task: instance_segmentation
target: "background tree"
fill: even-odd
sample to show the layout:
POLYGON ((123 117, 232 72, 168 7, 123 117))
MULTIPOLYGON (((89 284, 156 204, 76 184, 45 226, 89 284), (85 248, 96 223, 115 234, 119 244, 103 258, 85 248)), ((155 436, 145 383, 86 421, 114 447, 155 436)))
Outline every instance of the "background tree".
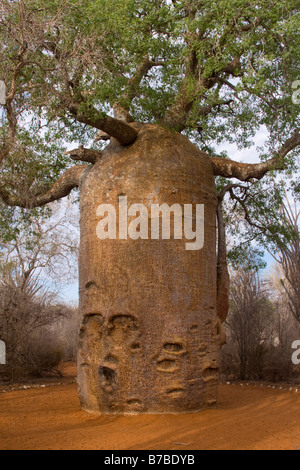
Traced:
MULTIPOLYGON (((0 337, 5 341, 7 348, 7 367, 4 371, 12 378, 17 375, 40 374, 57 367, 59 362, 63 357, 64 349, 63 342, 58 340, 57 333, 53 331, 53 325, 60 323, 66 318, 73 324, 72 318, 77 313, 62 303, 58 297, 59 285, 62 281, 66 281, 77 273, 77 242, 76 231, 72 229, 72 221, 69 213, 74 213, 71 206, 63 209, 57 205, 51 220, 45 220, 38 218, 32 223, 25 222, 18 226, 18 233, 14 232, 14 238, 1 243, 0 270, 0 337)), ((70 337, 65 339, 65 344, 68 348, 73 341, 71 327, 69 329, 70 337)))
POLYGON ((286 229, 290 236, 289 240, 281 241, 278 253, 271 252, 276 262, 280 265, 283 275, 281 282, 288 300, 288 304, 291 311, 297 321, 300 321, 300 240, 299 223, 300 211, 297 207, 297 200, 289 200, 287 193, 280 209, 280 217, 282 226, 286 229))
POLYGON ((286 380, 291 379, 296 381, 299 380, 299 370, 293 366, 291 359, 291 346, 296 339, 300 336, 300 328, 298 320, 293 316, 288 295, 282 281, 282 272, 279 265, 275 265, 274 269, 268 276, 268 280, 274 312, 273 330, 271 334, 273 340, 273 347, 269 352, 267 359, 267 366, 265 372, 265 376, 273 380, 286 380))
POLYGON ((281 281, 282 273, 278 266, 265 276, 263 281, 260 280, 262 274, 249 268, 245 265, 233 271, 231 280, 230 307, 228 318, 225 324, 227 332, 227 343, 222 350, 221 371, 227 378, 232 380, 239 379, 276 381, 292 381, 297 383, 299 379, 299 371, 293 365, 291 359, 291 345, 300 335, 299 325, 293 316, 289 307, 289 301, 281 281))
POLYGON ((239 372, 239 378, 243 380, 250 377, 253 372, 253 363, 255 363, 256 372, 260 375, 262 374, 264 356, 267 351, 265 345, 265 341, 268 337, 269 329, 272 322, 272 306, 268 296, 268 292, 266 287, 259 278, 258 273, 252 270, 246 265, 239 268, 231 277, 231 291, 230 293, 231 305, 230 313, 226 324, 229 330, 229 337, 235 347, 238 356, 239 372))
MULTIPOLYGON (((286 180, 270 177, 268 182, 259 182, 247 187, 242 187, 238 184, 228 186, 231 197, 226 199, 226 203, 223 206, 231 240, 231 245, 228 256, 233 264, 247 258, 249 250, 253 250, 254 245, 261 258, 266 250, 281 267, 283 277, 282 282, 289 297, 290 308, 295 318, 299 320, 299 301, 300 297, 299 286, 300 279, 299 242, 299 189, 297 181, 293 182, 289 176, 286 180)), ((263 260, 261 259, 259 267, 263 267, 263 260)), ((256 258, 255 262, 259 262, 259 258, 256 258)))

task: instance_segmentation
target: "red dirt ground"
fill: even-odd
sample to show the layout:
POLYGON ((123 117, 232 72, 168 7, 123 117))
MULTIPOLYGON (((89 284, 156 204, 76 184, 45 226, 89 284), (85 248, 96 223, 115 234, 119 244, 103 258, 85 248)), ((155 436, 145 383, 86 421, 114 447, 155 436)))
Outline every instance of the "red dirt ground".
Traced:
POLYGON ((116 416, 96 416, 90 415, 80 409, 76 384, 62 385, 0 393, 0 450, 72 449, 137 450, 190 450, 241 449, 300 450, 300 393, 295 391, 287 391, 251 385, 220 385, 218 408, 197 413, 181 415, 135 416, 120 417, 116 416))

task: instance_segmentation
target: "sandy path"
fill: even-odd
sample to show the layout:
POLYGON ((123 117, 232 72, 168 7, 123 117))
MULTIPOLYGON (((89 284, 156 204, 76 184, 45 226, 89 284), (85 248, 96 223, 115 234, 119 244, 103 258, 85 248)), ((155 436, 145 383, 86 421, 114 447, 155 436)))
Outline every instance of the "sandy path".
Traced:
POLYGON ((262 388, 254 386, 220 386, 218 409, 192 414, 173 416, 96 417, 80 410, 76 385, 72 384, 39 389, 16 391, 0 394, 0 449, 85 449, 126 450, 141 449, 160 450, 233 449, 293 449, 300 450, 300 393, 262 388))

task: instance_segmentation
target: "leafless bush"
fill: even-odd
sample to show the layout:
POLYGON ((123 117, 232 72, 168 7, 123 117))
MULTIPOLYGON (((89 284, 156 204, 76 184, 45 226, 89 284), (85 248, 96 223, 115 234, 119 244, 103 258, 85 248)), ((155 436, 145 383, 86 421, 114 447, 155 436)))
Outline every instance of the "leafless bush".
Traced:
POLYGON ((299 324, 291 314, 289 300, 285 293, 284 287, 280 281, 280 273, 275 272, 269 280, 262 282, 259 278, 258 274, 241 268, 231 276, 231 307, 227 322, 225 326, 227 330, 227 343, 223 348, 221 355, 221 368, 223 376, 228 380, 240 379, 255 380, 279 381, 300 380, 300 371, 295 370, 291 359, 292 353, 291 346, 293 341, 300 338, 300 331, 299 324))
POLYGON ((45 292, 43 295, 36 295, 35 291, 28 288, 25 291, 11 285, 5 286, 0 286, 0 332, 1 338, 5 341, 7 349, 7 366, 6 370, 11 380, 18 376, 33 375, 40 375, 51 370, 57 366, 59 361, 62 360, 64 354, 63 345, 58 342, 57 336, 51 333, 51 326, 56 323, 68 318, 71 314, 70 309, 63 305, 58 304, 54 304, 52 296, 48 297, 45 292))
POLYGON ((247 266, 243 266, 231 276, 231 306, 229 315, 226 324, 231 342, 231 352, 226 352, 226 346, 223 354, 230 354, 235 356, 239 366, 239 378, 242 379, 248 378, 250 373, 249 368, 251 362, 255 363, 259 373, 262 367, 264 356, 265 355, 264 340, 272 318, 272 307, 268 297, 266 286, 261 282, 257 273, 247 268, 247 266))
POLYGON ((7 364, 6 371, 10 379, 20 376, 29 375, 40 375, 57 368, 58 363, 63 359, 75 356, 75 310, 66 306, 59 300, 57 293, 62 283, 69 281, 72 270, 72 266, 76 266, 77 239, 71 229, 69 207, 62 212, 57 206, 52 220, 36 220, 29 234, 23 226, 12 240, 1 244, 0 267, 0 338, 5 341, 7 350, 7 364))
POLYGON ((22 356, 24 360, 22 370, 19 371, 19 375, 27 375, 31 377, 42 377, 50 373, 56 372, 56 373, 60 374, 59 365, 63 359, 64 353, 63 346, 51 332, 48 328, 42 328, 33 335, 29 337, 25 344, 23 346, 23 351, 26 353, 22 356))
POLYGON ((51 331, 57 340, 63 352, 62 360, 67 361, 76 361, 77 355, 78 337, 78 333, 80 324, 78 308, 74 307, 68 309, 69 313, 68 316, 63 318, 52 326, 51 331))
POLYGON ((284 241, 279 243, 278 252, 270 251, 270 253, 281 268, 280 282, 282 286, 291 312, 296 320, 300 323, 300 231, 299 226, 300 214, 299 205, 296 200, 290 200, 287 194, 285 192, 285 199, 282 204, 280 213, 282 226, 284 227, 290 235, 288 242, 284 241))

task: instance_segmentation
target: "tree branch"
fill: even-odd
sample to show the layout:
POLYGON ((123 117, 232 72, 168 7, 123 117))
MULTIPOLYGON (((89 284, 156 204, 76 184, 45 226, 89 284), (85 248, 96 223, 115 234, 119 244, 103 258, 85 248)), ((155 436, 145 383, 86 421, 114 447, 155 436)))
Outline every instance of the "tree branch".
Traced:
POLYGON ((247 164, 233 161, 228 159, 216 157, 211 159, 213 170, 215 176, 221 176, 229 178, 236 178, 242 181, 251 181, 251 179, 255 179, 259 180, 263 178, 265 174, 272 170, 284 170, 288 167, 283 158, 291 151, 300 145, 300 136, 299 127, 290 138, 286 141, 278 152, 276 152, 274 157, 264 162, 256 164, 247 164))
POLYGON ((260 24, 261 24, 261 20, 259 18, 255 18, 252 22, 248 20, 248 24, 241 26, 238 28, 243 32, 247 32, 249 31, 260 24))
POLYGON ((46 204, 62 198, 68 196, 73 188, 79 187, 80 179, 84 171, 89 168, 89 165, 78 165, 66 170, 63 174, 46 193, 30 197, 22 196, 21 197, 10 193, 5 187, 0 187, 0 198, 8 205, 13 206, 17 206, 28 209, 31 209, 35 207, 40 207, 46 204))
POLYGON ((241 185, 242 184, 235 184, 231 183, 227 185, 218 193, 218 198, 219 202, 222 202, 224 198, 226 193, 236 188, 244 190, 245 192, 246 193, 249 188, 249 187, 241 185))
MULTIPOLYGON (((130 105, 134 98, 137 96, 139 87, 143 79, 153 67, 162 66, 165 64, 163 62, 159 61, 150 60, 148 56, 142 60, 135 73, 128 81, 126 89, 116 104, 123 108, 124 110, 129 111, 130 105)), ((117 118, 119 116, 114 116, 117 118)))
MULTIPOLYGON (((162 122, 166 126, 173 128, 181 132, 186 128, 187 121, 195 100, 199 101, 205 92, 213 87, 216 83, 221 82, 230 76, 237 77, 243 76, 244 72, 242 69, 241 58, 246 49, 242 49, 233 57, 231 61, 226 64, 219 70, 213 70, 209 76, 203 76, 200 63, 198 62, 197 55, 191 44, 205 40, 204 33, 196 34, 188 31, 186 35, 188 45, 191 45, 192 49, 188 59, 184 77, 181 86, 174 103, 167 112, 162 122), (191 86, 191 78, 195 79, 196 83, 193 91, 190 90, 191 86)), ((249 20, 247 24, 241 25, 232 25, 233 29, 230 29, 230 37, 234 31, 237 39, 260 24, 260 20, 256 18, 251 22, 249 20)), ((220 54, 228 39, 228 29, 226 29, 223 35, 218 42, 218 51, 213 51, 213 55, 217 53, 220 54)), ((195 8, 189 13, 190 19, 194 19, 198 8, 195 8)), ((225 83, 230 87, 230 82, 225 83)))
POLYGON ((229 100, 223 101, 217 100, 210 104, 209 105, 201 106, 198 111, 197 114, 199 117, 205 117, 209 115, 216 107, 217 111, 220 111, 222 106, 228 106, 234 101, 231 99, 227 99, 229 100))
POLYGON ((264 226, 259 225, 252 220, 249 214, 248 207, 247 209, 246 202, 247 196, 244 197, 244 199, 241 198, 235 194, 233 190, 235 186, 236 185, 232 185, 232 186, 229 190, 230 195, 231 199, 237 201, 240 205, 242 208, 244 212, 244 218, 249 225, 254 227, 256 228, 263 233, 267 232, 267 227, 262 227, 264 226))
POLYGON ((199 92, 203 86, 203 82, 198 81, 192 94, 190 90, 190 82, 192 77, 196 78, 198 67, 198 62, 196 53, 193 49, 187 59, 185 74, 182 82, 180 90, 177 95, 173 104, 167 112, 162 121, 161 124, 171 128, 175 129, 179 132, 183 131, 185 128, 187 117, 193 106, 195 97, 199 92))
MULTIPOLYGON (((235 76, 241 76, 241 71, 240 56, 235 57, 232 61, 224 66, 218 73, 212 72, 211 77, 201 77, 198 61, 195 52, 192 52, 181 87, 181 90, 178 94, 174 103, 166 114, 162 122, 162 124, 175 129, 180 132, 184 130, 190 113, 193 107, 196 96, 199 102, 204 93, 212 88, 218 83, 223 83, 219 76, 224 73, 226 77, 230 75, 235 76), (190 91, 190 80, 192 76, 197 80, 193 92, 190 91)), ((205 117, 218 105, 228 105, 234 100, 229 100, 222 102, 216 102, 210 106, 205 106, 199 109, 199 116, 205 117)))
POLYGON ((97 117, 100 113, 94 108, 90 108, 88 114, 82 113, 80 110, 80 104, 75 102, 70 102, 67 106, 70 112, 75 116, 78 121, 103 131, 116 139, 123 145, 130 145, 136 140, 137 136, 137 132, 135 129, 125 122, 111 117, 107 115, 101 118, 97 117))
POLYGON ((88 162, 94 164, 102 157, 102 153, 98 151, 91 149, 87 149, 82 147, 82 148, 75 149, 70 151, 64 152, 64 155, 70 155, 70 158, 74 161, 83 161, 88 162))

